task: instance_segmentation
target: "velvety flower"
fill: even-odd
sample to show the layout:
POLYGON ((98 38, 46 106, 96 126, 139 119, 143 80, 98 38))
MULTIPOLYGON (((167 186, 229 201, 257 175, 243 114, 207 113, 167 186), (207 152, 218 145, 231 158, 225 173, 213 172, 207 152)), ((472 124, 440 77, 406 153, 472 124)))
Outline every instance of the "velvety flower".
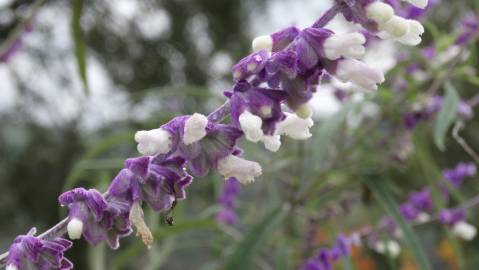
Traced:
POLYGON ((128 215, 130 207, 129 204, 119 201, 111 200, 107 201, 99 192, 93 189, 88 190, 81 188, 76 188, 60 195, 59 199, 60 205, 69 207, 68 215, 69 221, 67 227, 67 231, 70 239, 79 239, 83 235, 90 244, 96 245, 103 241, 107 241, 111 248, 116 249, 119 245, 119 238, 131 234, 131 227, 128 219, 128 215))
POLYGON ((389 240, 387 241, 379 241, 374 245, 374 249, 376 252, 390 256, 393 258, 395 258, 399 256, 401 252, 401 248, 399 244, 395 241, 389 240))
POLYGON ((192 182, 192 177, 187 174, 184 168, 185 160, 180 157, 167 158, 160 156, 156 158, 148 157, 129 158, 125 162, 125 167, 114 179, 108 190, 108 194, 128 202, 131 206, 135 202, 140 201, 144 201, 154 210, 160 212, 168 211, 172 206, 174 201, 186 199, 186 195, 185 188, 192 182))
POLYGON ((430 191, 428 188, 424 188, 424 189, 418 192, 413 192, 409 195, 408 202, 414 206, 414 207, 420 211, 427 212, 431 211, 433 207, 433 202, 431 196, 430 191))
POLYGON ((245 134, 247 139, 257 143, 263 134, 272 135, 275 131, 276 125, 279 121, 283 120, 285 116, 281 108, 281 102, 285 100, 287 93, 281 90, 256 87, 245 81, 242 81, 237 83, 232 93, 228 93, 231 101, 231 110, 232 122, 234 126, 242 129, 245 134))
POLYGON ((465 214, 463 210, 458 208, 456 209, 442 209, 439 214, 439 220, 442 224, 447 225, 451 227, 455 225, 457 223, 464 220, 465 218, 465 214))
POLYGON ((227 179, 233 177, 237 179, 240 183, 244 184, 248 184, 254 182, 255 178, 262 174, 262 169, 259 163, 243 159, 235 155, 232 154, 219 160, 217 167, 218 172, 222 175, 227 179))
POLYGON ((225 180, 225 184, 221 193, 218 199, 218 202, 221 208, 216 215, 216 220, 221 223, 232 225, 236 224, 238 219, 235 211, 236 205, 236 199, 239 193, 240 189, 240 184, 238 180, 234 178, 230 178, 225 180))
POLYGON ((457 38, 456 37, 455 44, 458 45, 463 45, 468 43, 471 42, 474 36, 477 35, 479 28, 479 21, 476 15, 472 14, 470 14, 465 17, 462 21, 462 27, 461 32, 457 38))
POLYGON ((25 270, 29 269, 34 270, 34 269, 51 270, 67 270, 73 268, 73 265, 68 259, 64 257, 64 252, 72 246, 71 242, 62 238, 56 238, 52 240, 46 240, 35 237, 36 230, 32 229, 27 235, 23 235, 17 236, 13 243, 10 247, 7 259, 7 270, 25 270))
POLYGON ((231 125, 219 124, 209 122, 206 128, 206 133, 205 137, 198 141, 189 145, 181 144, 179 146, 179 154, 187 161, 188 167, 193 175, 198 176, 205 176, 210 169, 217 169, 219 165, 219 161, 229 156, 234 152, 237 139, 241 137, 243 133, 237 128, 231 125))
POLYGON ((346 59, 348 58, 329 63, 326 67, 329 73, 333 74, 336 78, 343 82, 350 82, 364 89, 369 90, 377 90, 378 86, 377 85, 385 81, 384 75, 381 71, 375 68, 370 67, 364 63, 360 61, 353 59, 346 59))
POLYGON ((459 163, 455 168, 451 169, 447 169, 443 171, 443 177, 449 181, 453 186, 457 187, 461 186, 464 178, 467 177, 474 176, 476 173, 476 167, 474 163, 459 163))
MULTIPOLYGON (((406 18, 396 15, 396 12, 401 13, 401 11, 396 5, 395 1, 391 1, 390 4, 379 1, 364 0, 362 1, 354 1, 351 6, 344 6, 342 12, 346 19, 352 22, 361 24, 366 29, 372 32, 376 32, 378 36, 384 39, 393 39, 406 45, 418 45, 421 41, 421 35, 424 31, 424 27, 416 20, 406 18)), ((423 2, 415 2, 415 6, 423 8, 426 2, 422 1, 423 2)))
POLYGON ((408 203, 404 203, 400 205, 400 212, 405 219, 411 222, 416 220, 419 214, 418 210, 412 204, 408 203))
POLYGON ((233 76, 235 80, 239 80, 248 79, 251 75, 256 74, 263 70, 264 66, 265 66, 268 59, 269 59, 269 55, 268 51, 264 50, 260 50, 259 52, 256 52, 240 60, 237 64, 233 66, 232 70, 233 76))

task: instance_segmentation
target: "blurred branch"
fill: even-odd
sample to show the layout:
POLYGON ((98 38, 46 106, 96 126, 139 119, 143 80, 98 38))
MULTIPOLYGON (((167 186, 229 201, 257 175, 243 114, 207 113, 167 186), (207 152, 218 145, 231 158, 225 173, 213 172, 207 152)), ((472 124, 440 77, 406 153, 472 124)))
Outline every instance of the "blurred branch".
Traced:
POLYGON ((20 39, 22 34, 24 33, 26 29, 30 27, 33 19, 38 12, 42 5, 44 4, 45 0, 38 0, 32 5, 31 9, 30 14, 25 18, 15 27, 13 31, 6 39, 2 44, 0 47, 0 59, 4 57, 7 53, 8 54, 11 49, 15 44, 20 39))
POLYGON ((461 121, 457 121, 454 126, 452 132, 453 137, 459 144, 474 160, 478 165, 479 163, 479 157, 477 153, 471 148, 464 138, 462 138, 459 134, 459 133, 464 127, 464 123, 461 121))

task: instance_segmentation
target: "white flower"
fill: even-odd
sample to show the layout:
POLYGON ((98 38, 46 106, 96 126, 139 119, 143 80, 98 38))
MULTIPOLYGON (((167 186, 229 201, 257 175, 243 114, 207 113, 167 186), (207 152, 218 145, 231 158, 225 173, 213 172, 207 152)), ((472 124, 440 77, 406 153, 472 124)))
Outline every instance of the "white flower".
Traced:
POLYGON ((230 155, 226 157, 219 160, 217 168, 219 173, 221 174, 227 179, 234 176, 237 180, 243 184, 247 184, 253 182, 255 177, 262 175, 262 169, 259 163, 243 159, 234 155, 230 155))
POLYGON ((262 119, 259 117, 253 114, 248 111, 244 111, 239 117, 239 121, 241 128, 245 134, 247 140, 254 142, 258 142, 263 136, 262 125, 262 119))
POLYGON ((303 119, 311 118, 311 117, 313 113, 312 106, 307 103, 301 105, 300 106, 295 112, 297 116, 303 119))
POLYGON ((171 149, 171 134, 167 131, 161 128, 146 131, 145 130, 136 132, 135 136, 135 140, 138 144, 137 148, 140 153, 144 155, 148 155, 163 154, 169 152, 171 149))
POLYGON ((257 52, 262 50, 266 50, 269 52, 271 52, 273 47, 273 41, 272 37, 268 35, 263 35, 265 36, 260 36, 255 38, 252 42, 252 47, 254 52, 257 52))
POLYGON ((345 34, 337 34, 333 35, 326 39, 323 45, 326 58, 332 60, 336 60, 341 57, 360 58, 364 55, 366 51, 364 46, 363 46, 366 42, 366 38, 362 34, 358 33, 349 33, 345 34))
POLYGON ((267 135, 264 135, 261 139, 261 140, 264 144, 266 149, 272 152, 277 152, 281 146, 280 135, 275 135, 271 136, 267 135))
POLYGON ((403 36, 399 37, 397 40, 403 44, 413 46, 415 46, 422 42, 421 36, 424 32, 425 30, 422 24, 419 22, 415 20, 407 20, 407 21, 409 25, 409 29, 408 33, 403 36))
POLYGON ((286 135, 296 140, 306 140, 312 136, 309 129, 315 124, 311 118, 303 119, 299 117, 295 114, 289 113, 285 113, 287 117, 283 121, 279 122, 276 126, 276 135, 286 135))
POLYGON ((206 128, 208 121, 207 117, 201 114, 197 113, 195 113, 187 119, 185 123, 184 129, 183 144, 188 145, 198 141, 205 137, 207 133, 206 128))
POLYGON ((76 218, 72 218, 74 219, 70 220, 67 226, 67 230, 69 238, 73 240, 81 238, 83 230, 83 222, 80 220, 76 218))
POLYGON ((402 0, 408 2, 413 5, 419 8, 423 8, 422 9, 426 7, 428 3, 428 0, 402 0))
POLYGON ((425 223, 430 221, 431 219, 430 215, 424 212, 420 212, 416 218, 416 221, 419 223, 425 223))
POLYGON ((404 36, 408 34, 410 25, 407 19, 403 18, 399 16, 393 16, 391 19, 383 23, 379 24, 379 29, 394 37, 399 38, 404 36))
POLYGON ((380 70, 370 67, 364 63, 360 61, 353 59, 344 59, 339 61, 337 67, 335 75, 338 79, 344 82, 351 82, 365 89, 370 90, 377 90, 378 86, 376 85, 385 81, 384 74, 380 70))
POLYGON ((401 249, 398 243, 394 241, 388 241, 384 242, 377 242, 374 248, 376 251, 377 252, 381 254, 386 254, 394 258, 398 256, 400 254, 401 250, 401 249))
POLYGON ((477 228, 472 225, 467 223, 463 221, 460 221, 455 224, 452 229, 452 233, 457 236, 463 239, 464 240, 468 241, 473 240, 477 233, 477 228))
POLYGON ((392 6, 388 4, 379 1, 375 1, 367 6, 365 10, 366 10, 366 16, 370 19, 378 23, 379 24, 384 23, 390 20, 394 15, 394 10, 392 6))
POLYGON ((6 266, 6 270, 17 270, 19 269, 15 266, 16 265, 10 264, 6 266))

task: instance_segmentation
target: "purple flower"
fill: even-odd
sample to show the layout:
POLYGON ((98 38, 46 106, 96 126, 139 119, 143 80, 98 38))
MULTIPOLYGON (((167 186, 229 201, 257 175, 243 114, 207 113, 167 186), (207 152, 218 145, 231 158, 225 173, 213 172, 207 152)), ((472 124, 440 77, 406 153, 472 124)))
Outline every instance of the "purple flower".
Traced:
POLYGON ((78 239, 83 235, 90 244, 96 245, 103 241, 107 241, 111 248, 115 249, 119 247, 119 238, 129 235, 132 231, 128 218, 130 205, 121 201, 110 197, 108 201, 99 192, 93 189, 88 190, 81 188, 77 188, 60 195, 59 200, 60 204, 69 208, 68 214, 69 222, 67 228, 68 234, 71 239, 78 239))
POLYGON ((451 227, 455 225, 457 223, 464 220, 465 218, 465 214, 463 210, 458 208, 456 209, 442 209, 439 214, 439 220, 442 224, 447 225, 451 227))
POLYGON ((192 177, 188 175, 184 169, 185 160, 182 157, 168 158, 159 155, 157 158, 146 157, 130 158, 125 161, 125 168, 115 178, 107 191, 111 196, 127 202, 131 205, 135 202, 145 201, 152 209, 158 212, 163 212, 168 211, 176 200, 182 200, 186 198, 185 188, 191 183, 192 177))
POLYGON ((463 19, 462 24, 462 30, 458 37, 456 38, 455 43, 457 45, 463 45, 468 43, 471 42, 472 38, 476 35, 479 29, 479 22, 478 18, 474 14, 470 14, 463 19))
POLYGON ((71 242, 62 238, 56 238, 52 240, 45 240, 33 236, 36 232, 35 227, 26 235, 21 235, 16 238, 10 247, 7 260, 7 270, 39 269, 46 270, 67 270, 73 268, 73 264, 68 259, 64 257, 64 252, 72 246, 71 242))
POLYGON ((235 127, 240 128, 245 132, 247 139, 251 141, 257 141, 261 138, 263 134, 271 135, 275 133, 276 124, 285 118, 285 116, 281 109, 281 102, 285 100, 287 93, 281 90, 256 87, 245 81, 242 81, 237 83, 232 93, 228 94, 231 100, 231 110, 232 122, 235 127), (259 122, 257 126, 253 124, 254 119, 249 118, 255 118, 259 122))
POLYGON ((238 219, 235 212, 236 204, 236 199, 239 193, 240 189, 240 183, 237 179, 233 178, 228 178, 225 182, 222 192, 218 199, 218 202, 221 207, 220 211, 216 214, 216 220, 221 223, 232 225, 236 224, 238 219))
POLYGON ((457 187, 461 186, 464 178, 472 176, 476 174, 476 166, 472 163, 459 163, 455 168, 451 169, 447 169, 443 171, 443 177, 449 181, 453 186, 457 187))
POLYGON ((425 188, 421 191, 417 192, 412 192, 409 196, 408 202, 414 206, 414 207, 420 211, 422 211, 427 212, 432 210, 433 206, 433 202, 431 196, 429 188, 425 188))
POLYGON ((400 207, 400 212, 405 219, 411 222, 416 220, 416 219, 419 214, 418 210, 410 203, 403 203, 400 207))

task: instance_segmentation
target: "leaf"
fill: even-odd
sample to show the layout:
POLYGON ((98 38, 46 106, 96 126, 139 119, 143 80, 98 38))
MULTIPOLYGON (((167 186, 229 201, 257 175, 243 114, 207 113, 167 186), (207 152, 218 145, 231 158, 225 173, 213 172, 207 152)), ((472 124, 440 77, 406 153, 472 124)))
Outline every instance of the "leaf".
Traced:
POLYGON ((410 252, 414 257, 416 261, 418 266, 423 270, 430 270, 431 268, 430 264, 427 258, 426 254, 417 237, 410 226, 404 219, 401 215, 398 210, 399 208, 397 204, 391 196, 389 191, 383 181, 374 176, 370 175, 362 179, 366 185, 370 188, 379 202, 382 206, 388 213, 392 217, 395 222, 399 226, 403 233, 404 240, 410 252))
POLYGON ((74 50, 77 63, 79 74, 82 81, 84 90, 86 95, 88 95, 88 85, 86 67, 86 46, 83 37, 80 22, 82 12, 83 8, 83 0, 73 0, 73 10, 72 14, 71 27, 74 44, 75 47, 74 50))
POLYGON ((239 269, 243 270, 250 269, 252 259, 256 254, 258 250, 267 238, 267 237, 281 222, 284 218, 286 213, 285 208, 280 206, 274 209, 263 217, 260 223, 254 226, 249 233, 248 232, 238 244, 231 255, 227 260, 225 270, 235 270, 239 269))
MULTIPOLYGON (((347 117, 348 113, 352 111, 359 106, 356 102, 353 104, 345 104, 340 111, 333 115, 320 125, 318 129, 314 132, 315 140, 314 144, 313 155, 311 155, 313 164, 317 164, 321 162, 327 156, 328 152, 328 148, 340 130, 347 117)), ((312 166, 315 170, 319 170, 321 166, 312 166)))
POLYGON ((433 136, 434 136, 434 141, 436 145, 441 151, 445 151, 445 140, 447 133, 457 114, 457 108, 459 101, 459 97, 456 90, 450 83, 446 83, 446 93, 441 110, 439 112, 436 119, 433 136))

